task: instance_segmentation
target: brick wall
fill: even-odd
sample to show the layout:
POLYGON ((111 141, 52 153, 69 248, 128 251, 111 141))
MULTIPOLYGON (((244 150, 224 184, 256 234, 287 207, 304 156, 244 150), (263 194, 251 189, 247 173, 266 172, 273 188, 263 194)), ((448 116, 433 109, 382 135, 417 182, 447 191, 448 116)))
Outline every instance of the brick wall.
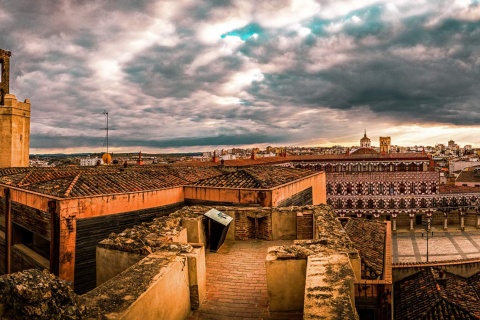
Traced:
POLYGON ((301 213, 297 213, 297 239, 301 240, 304 239, 313 239, 313 213, 309 212, 299 212, 301 213))
POLYGON ((266 215, 266 214, 250 212, 246 211, 235 212, 235 238, 238 240, 257 239, 255 238, 266 240, 272 240, 272 222, 270 214, 266 215))

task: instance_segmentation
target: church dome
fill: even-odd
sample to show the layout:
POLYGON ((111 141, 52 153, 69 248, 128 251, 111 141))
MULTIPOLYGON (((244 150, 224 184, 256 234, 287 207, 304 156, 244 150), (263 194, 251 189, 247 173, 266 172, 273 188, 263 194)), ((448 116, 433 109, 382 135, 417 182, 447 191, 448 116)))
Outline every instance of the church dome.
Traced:
POLYGON ((360 141, 360 147, 363 148, 370 148, 371 144, 371 140, 366 136, 366 132, 365 130, 364 136, 360 141))

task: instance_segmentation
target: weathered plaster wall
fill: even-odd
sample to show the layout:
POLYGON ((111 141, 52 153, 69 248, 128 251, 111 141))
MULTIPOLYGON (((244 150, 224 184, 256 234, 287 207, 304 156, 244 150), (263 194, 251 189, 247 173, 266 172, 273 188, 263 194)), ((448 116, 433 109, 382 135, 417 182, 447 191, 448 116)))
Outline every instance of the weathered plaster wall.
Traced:
POLYGON ((199 187, 187 186, 184 187, 185 195, 185 202, 190 203, 201 204, 202 202, 215 203, 222 205, 256 204, 264 206, 271 206, 271 190, 253 189, 223 188, 207 187, 199 187), (262 193, 266 197, 262 198, 262 193))
POLYGON ((138 319, 142 320, 185 319, 190 311, 190 296, 187 258, 179 256, 175 253, 161 253, 151 254, 127 270, 86 294, 82 297, 89 313, 88 318, 97 318, 99 314, 109 319, 138 319))
MULTIPOLYGON (((307 263, 307 259, 279 259, 275 254, 267 254, 266 263, 267 290, 269 302, 269 311, 303 311, 306 274, 307 263)), ((279 247, 270 247, 269 249, 276 249, 279 247)))
POLYGON ((272 234, 274 240, 278 240, 285 239, 285 240, 296 239, 296 212, 286 208, 283 210, 275 210, 275 214, 272 214, 272 234))
POLYGON ((99 286, 127 269, 144 258, 145 258, 145 255, 136 253, 128 252, 97 247, 96 250, 96 285, 99 286))

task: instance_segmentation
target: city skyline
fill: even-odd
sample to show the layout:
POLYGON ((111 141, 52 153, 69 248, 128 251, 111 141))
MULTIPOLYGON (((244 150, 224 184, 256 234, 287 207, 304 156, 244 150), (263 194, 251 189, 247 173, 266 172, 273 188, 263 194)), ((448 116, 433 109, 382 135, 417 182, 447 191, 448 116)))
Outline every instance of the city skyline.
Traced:
POLYGON ((357 145, 365 129, 374 146, 380 136, 392 136, 392 145, 435 145, 452 139, 461 146, 467 145, 480 146, 479 112, 476 104, 479 99, 480 7, 478 1, 435 2, 379 1, 264 1, 260 3, 241 1, 211 1, 198 3, 193 1, 138 1, 134 3, 119 1, 60 3, 0 0, 0 19, 4 22, 0 36, 0 48, 12 51, 10 90, 20 100, 27 98, 32 102, 30 153, 50 153, 97 152, 105 150, 105 119, 101 112, 109 111, 110 151, 175 152, 207 151, 231 147, 357 145))

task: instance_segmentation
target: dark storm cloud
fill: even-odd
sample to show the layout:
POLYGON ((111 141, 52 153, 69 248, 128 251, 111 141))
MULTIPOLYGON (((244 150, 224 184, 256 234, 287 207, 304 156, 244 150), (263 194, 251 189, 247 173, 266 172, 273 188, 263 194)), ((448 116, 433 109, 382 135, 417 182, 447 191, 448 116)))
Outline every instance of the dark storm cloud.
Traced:
POLYGON ((480 123, 480 114, 478 110, 480 70, 480 9, 474 1, 470 5, 440 1, 413 4, 406 1, 302 1, 301 5, 294 1, 95 1, 0 1, 0 48, 13 51, 11 90, 20 99, 29 98, 32 102, 32 149, 99 148, 104 138, 105 118, 101 111, 109 111, 113 147, 172 148, 272 143, 281 144, 319 141, 340 143, 348 141, 372 121, 380 124, 378 130, 399 126, 419 125, 472 126, 480 123))

